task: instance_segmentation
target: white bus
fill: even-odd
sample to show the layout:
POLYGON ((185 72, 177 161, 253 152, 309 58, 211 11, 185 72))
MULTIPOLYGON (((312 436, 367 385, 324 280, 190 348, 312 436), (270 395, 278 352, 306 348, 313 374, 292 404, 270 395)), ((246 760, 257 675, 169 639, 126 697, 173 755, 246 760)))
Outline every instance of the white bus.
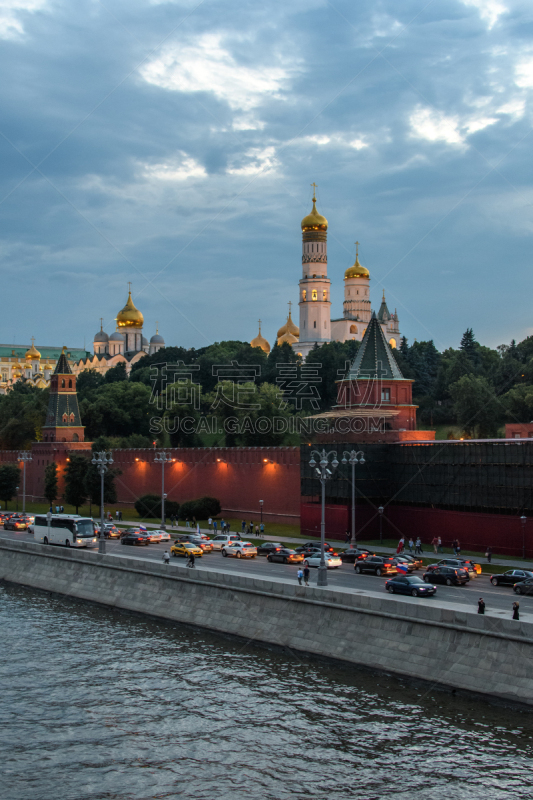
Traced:
POLYGON ((51 514, 49 522, 46 515, 36 515, 34 525, 34 541, 46 544, 59 544, 69 547, 91 547, 97 545, 97 538, 94 523, 91 518, 84 518, 79 515, 57 514, 51 514))

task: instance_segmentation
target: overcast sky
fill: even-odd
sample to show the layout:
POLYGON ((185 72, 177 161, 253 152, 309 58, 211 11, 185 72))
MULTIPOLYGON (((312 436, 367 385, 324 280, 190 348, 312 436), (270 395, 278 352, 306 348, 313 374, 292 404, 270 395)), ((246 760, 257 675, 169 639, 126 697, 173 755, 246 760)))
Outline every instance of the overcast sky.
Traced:
POLYGON ((297 303, 301 263, 301 218, 310 211, 311 181, 318 184, 318 209, 329 219, 329 276, 332 281, 332 317, 342 316, 343 271, 353 263, 356 238, 360 243, 360 261, 370 270, 372 305, 377 309, 384 286, 390 310, 397 306, 401 331, 410 341, 433 338, 438 349, 457 345, 463 330, 472 326, 479 341, 492 346, 533 334, 532 273, 532 185, 533 5, 530 0, 280 0, 183 0, 0 0, 1 73, 0 188, 2 288, 0 341, 25 343, 34 335, 38 344, 90 347, 101 316, 108 334, 127 297, 127 282, 132 280, 134 301, 145 315, 145 336, 153 335, 156 319, 167 344, 199 347, 224 339, 252 339, 260 316, 270 343, 286 317, 288 300, 297 303))

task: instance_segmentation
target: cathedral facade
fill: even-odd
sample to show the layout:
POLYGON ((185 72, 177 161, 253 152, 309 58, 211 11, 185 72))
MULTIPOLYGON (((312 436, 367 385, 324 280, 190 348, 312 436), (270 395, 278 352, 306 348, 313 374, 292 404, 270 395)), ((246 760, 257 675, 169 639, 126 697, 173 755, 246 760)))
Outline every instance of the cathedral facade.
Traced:
MULTIPOLYGON (((331 281, 328 275, 327 240, 328 220, 317 211, 314 193, 312 211, 301 221, 302 241, 302 276, 299 282, 299 327, 293 322, 290 309, 285 325, 277 331, 277 344, 288 343, 299 356, 305 359, 313 348, 332 341, 362 340, 372 316, 370 293, 370 271, 360 263, 357 244, 355 263, 344 272, 344 298, 342 316, 331 319, 331 281)), ((392 313, 388 310, 384 291, 381 304, 376 316, 389 345, 394 348, 398 347, 400 342, 399 320, 396 311, 392 313)), ((271 348, 260 334, 251 342, 252 346, 259 346, 267 352, 271 348)))

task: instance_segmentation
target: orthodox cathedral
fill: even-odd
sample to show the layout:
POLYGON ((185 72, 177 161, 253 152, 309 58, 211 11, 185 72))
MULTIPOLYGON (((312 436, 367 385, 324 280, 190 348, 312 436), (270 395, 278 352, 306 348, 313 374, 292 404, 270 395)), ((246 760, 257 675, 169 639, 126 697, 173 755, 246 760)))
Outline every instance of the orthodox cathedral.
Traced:
POLYGON ((126 373, 130 373, 132 365, 148 354, 152 355, 165 347, 165 341, 156 328, 156 332, 149 341, 143 335, 144 318, 142 312, 137 309, 132 300, 130 283, 128 299, 124 307, 118 313, 116 319, 116 330, 109 336, 103 329, 102 318, 100 329, 95 335, 93 345, 93 355, 88 354, 72 365, 73 374, 77 375, 84 370, 94 369, 101 374, 105 374, 109 369, 121 363, 125 363, 126 373))
MULTIPOLYGON (((333 341, 343 342, 351 339, 362 340, 372 315, 370 296, 370 273, 359 261, 357 242, 355 263, 344 272, 344 300, 342 317, 331 319, 330 280, 327 273, 327 240, 328 220, 317 212, 315 194, 313 194, 313 206, 311 212, 301 221, 302 239, 302 277, 299 282, 299 328, 292 319, 290 302, 287 321, 277 332, 277 345, 287 342, 300 357, 305 358, 314 346, 333 341)), ((384 292, 377 319, 390 346, 394 348, 399 345, 400 338, 399 323, 397 313, 389 313, 384 292)), ((270 345, 261 334, 261 323, 259 323, 259 335, 250 342, 253 347, 260 347, 266 352, 270 352, 270 345)))

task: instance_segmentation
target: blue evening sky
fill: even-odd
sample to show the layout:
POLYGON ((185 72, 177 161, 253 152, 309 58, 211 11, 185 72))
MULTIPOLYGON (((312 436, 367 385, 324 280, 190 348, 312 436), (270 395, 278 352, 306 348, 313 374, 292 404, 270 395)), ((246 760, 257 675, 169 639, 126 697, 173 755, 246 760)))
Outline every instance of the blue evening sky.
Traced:
POLYGON ((251 340, 260 316, 270 343, 284 321, 289 299, 297 304, 301 262, 300 220, 310 209, 311 181, 318 183, 318 208, 329 220, 329 275, 332 281, 332 317, 342 316, 343 271, 354 262, 355 240, 360 240, 360 260, 370 270, 373 307, 378 308, 383 286, 390 309, 398 308, 401 331, 411 340, 433 338, 438 349, 457 345, 463 330, 472 326, 479 341, 492 346, 532 334, 532 213, 533 5, 527 0, 267 0, 261 3, 248 0, 2 0, 0 7, 1 110, 0 235, 3 296, 0 341, 81 346, 91 346, 101 316, 109 334, 132 281, 134 302, 145 314, 145 336, 154 334, 156 319, 167 344, 201 347, 223 339, 251 340))

